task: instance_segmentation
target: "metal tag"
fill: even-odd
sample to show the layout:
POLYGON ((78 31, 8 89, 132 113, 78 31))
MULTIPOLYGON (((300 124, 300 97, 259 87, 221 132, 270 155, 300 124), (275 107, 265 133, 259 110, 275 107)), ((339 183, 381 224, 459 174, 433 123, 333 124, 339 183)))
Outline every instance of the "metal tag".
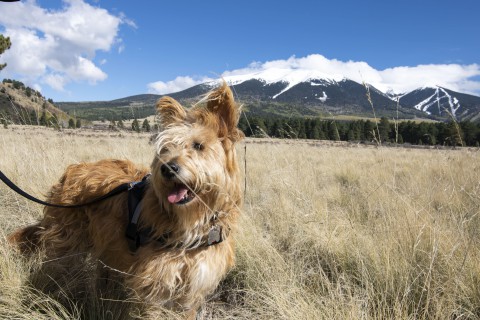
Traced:
POLYGON ((217 225, 213 225, 215 226, 212 226, 208 234, 208 239, 207 243, 209 246, 217 243, 221 242, 221 227, 217 225))

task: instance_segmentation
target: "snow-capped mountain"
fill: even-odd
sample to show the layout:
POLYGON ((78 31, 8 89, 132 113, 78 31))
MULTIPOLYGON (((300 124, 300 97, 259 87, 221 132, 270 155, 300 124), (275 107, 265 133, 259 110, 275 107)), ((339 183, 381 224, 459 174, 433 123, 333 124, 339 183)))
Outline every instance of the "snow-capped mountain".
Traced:
POLYGON ((480 116, 480 97, 460 93, 441 87, 423 87, 403 95, 399 96, 400 104, 410 107, 436 117, 441 117, 454 118, 460 120, 466 119, 471 120, 478 120, 480 116))
MULTIPOLYGON (((372 115, 373 110, 379 115, 392 116, 399 110, 400 116, 408 118, 415 117, 427 117, 444 120, 454 119, 461 120, 480 120, 480 97, 456 92, 442 87, 423 87, 404 94, 396 94, 391 91, 383 92, 368 84, 362 84, 344 77, 340 74, 325 74, 319 71, 299 69, 268 69, 257 73, 227 76, 223 78, 233 89, 238 98, 251 112, 264 114, 269 111, 278 111, 285 116, 285 106, 288 105, 288 110, 297 109, 300 115, 311 115, 320 113, 372 115)), ((219 80, 202 84, 171 95, 180 98, 191 98, 193 92, 197 93, 204 92, 219 84, 219 80)))

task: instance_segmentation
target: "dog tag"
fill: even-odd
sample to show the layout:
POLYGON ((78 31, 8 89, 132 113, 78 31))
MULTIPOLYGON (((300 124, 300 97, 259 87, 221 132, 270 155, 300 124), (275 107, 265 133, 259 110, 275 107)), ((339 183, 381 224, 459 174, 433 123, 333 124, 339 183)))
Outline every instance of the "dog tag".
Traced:
POLYGON ((217 225, 213 225, 215 226, 212 226, 208 234, 208 239, 207 243, 209 246, 217 243, 221 242, 221 227, 217 225))

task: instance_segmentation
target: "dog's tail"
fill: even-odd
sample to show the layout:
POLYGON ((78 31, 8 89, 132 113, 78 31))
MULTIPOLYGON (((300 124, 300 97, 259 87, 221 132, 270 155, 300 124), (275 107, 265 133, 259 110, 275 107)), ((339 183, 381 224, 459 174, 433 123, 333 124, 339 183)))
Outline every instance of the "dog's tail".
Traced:
POLYGON ((22 254, 29 254, 35 252, 39 247, 41 226, 38 224, 28 226, 17 230, 12 233, 8 235, 8 242, 17 247, 22 254))

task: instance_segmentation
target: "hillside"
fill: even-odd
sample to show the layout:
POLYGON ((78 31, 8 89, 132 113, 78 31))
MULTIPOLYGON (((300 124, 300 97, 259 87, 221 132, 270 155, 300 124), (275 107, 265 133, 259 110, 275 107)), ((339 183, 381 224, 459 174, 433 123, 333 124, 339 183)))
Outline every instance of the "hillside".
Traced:
POLYGON ((160 95, 148 94, 143 94, 110 101, 75 102, 61 102, 55 103, 59 108, 68 114, 91 121, 98 120, 116 121, 121 120, 139 118, 145 118, 154 114, 155 107, 154 109, 155 102, 159 99, 160 95))
POLYGON ((59 121, 64 122, 68 121, 69 116, 63 111, 58 108, 54 105, 52 100, 47 99, 41 95, 41 93, 24 85, 22 82, 4 79, 2 83, 0 83, 0 119, 5 119, 10 122, 29 124, 38 124, 44 111, 47 119, 55 116, 59 121))

